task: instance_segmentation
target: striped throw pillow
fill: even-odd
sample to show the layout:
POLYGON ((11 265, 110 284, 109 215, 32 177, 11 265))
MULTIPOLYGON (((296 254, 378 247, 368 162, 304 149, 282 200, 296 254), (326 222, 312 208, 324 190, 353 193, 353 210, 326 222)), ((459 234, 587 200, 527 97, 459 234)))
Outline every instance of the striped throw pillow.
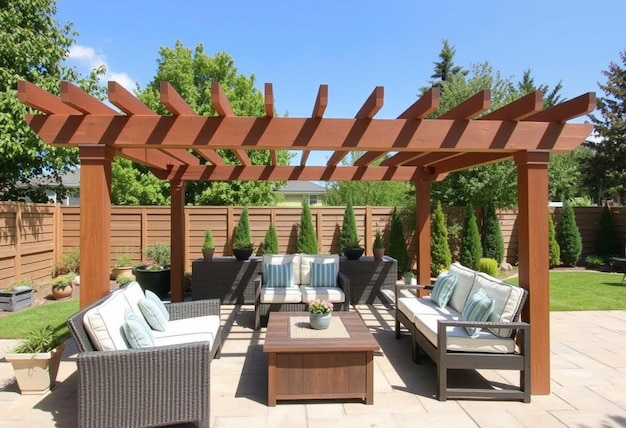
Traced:
POLYGON ((267 276, 266 287, 287 287, 292 285, 292 263, 284 263, 282 264, 267 264, 266 267, 267 276))
MULTIPOLYGON (((490 298, 484 289, 481 288, 469 297, 461 313, 460 320, 463 321, 486 321, 492 313, 494 306, 494 300, 490 298)), ((481 328, 471 327, 465 327, 465 329, 471 337, 476 337, 481 330, 481 328)))
POLYGON ((458 282, 458 276, 447 272, 446 272, 439 275, 433 287, 431 294, 431 298, 439 307, 443 308, 447 305, 454 290, 458 282))
POLYGON ((320 263, 310 262, 311 270, 311 278, 310 287, 336 287, 336 279, 337 275, 336 270, 336 265, 333 263, 320 263))

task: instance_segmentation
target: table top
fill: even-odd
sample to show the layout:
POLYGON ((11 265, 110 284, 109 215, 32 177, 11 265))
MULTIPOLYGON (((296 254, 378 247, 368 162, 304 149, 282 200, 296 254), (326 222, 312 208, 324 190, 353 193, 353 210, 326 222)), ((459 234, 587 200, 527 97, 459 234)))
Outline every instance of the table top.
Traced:
POLYGON ((381 349, 357 312, 336 311, 332 313, 332 317, 339 317, 350 337, 346 338, 292 338, 290 332, 290 317, 308 317, 309 312, 270 312, 269 317, 263 348, 264 352, 297 352, 302 353, 348 351, 375 351, 381 349))

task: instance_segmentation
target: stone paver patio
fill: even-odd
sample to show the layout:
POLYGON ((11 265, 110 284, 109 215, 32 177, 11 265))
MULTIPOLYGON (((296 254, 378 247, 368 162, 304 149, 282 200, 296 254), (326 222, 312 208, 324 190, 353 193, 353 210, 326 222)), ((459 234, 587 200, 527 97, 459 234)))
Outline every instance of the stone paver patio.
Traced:
MULTIPOLYGON (((393 310, 382 305, 360 305, 355 307, 381 346, 381 351, 375 354, 375 394, 373 407, 356 402, 283 402, 274 407, 267 407, 267 359, 262 350, 265 330, 253 331, 253 306, 223 306, 222 317, 225 333, 222 358, 213 362, 211 378, 211 426, 216 428, 231 427, 385 427, 509 427, 626 427, 626 311, 578 312, 551 312, 551 377, 552 393, 548 396, 533 396, 530 404, 513 402, 461 401, 438 402, 435 398, 435 366, 425 357, 419 366, 410 360, 410 340, 408 335, 397 341, 393 331, 393 310)), ((4 352, 14 345, 15 341, 1 340, 0 348, 0 427, 73 427, 77 425, 76 367, 70 355, 76 352, 71 343, 67 348, 54 391, 41 396, 21 396, 13 379, 12 367, 4 359, 4 352)), ((513 373, 489 371, 480 373, 485 377, 506 381, 513 373)), ((456 375, 458 382, 474 382, 478 380, 476 374, 469 372, 456 375)))

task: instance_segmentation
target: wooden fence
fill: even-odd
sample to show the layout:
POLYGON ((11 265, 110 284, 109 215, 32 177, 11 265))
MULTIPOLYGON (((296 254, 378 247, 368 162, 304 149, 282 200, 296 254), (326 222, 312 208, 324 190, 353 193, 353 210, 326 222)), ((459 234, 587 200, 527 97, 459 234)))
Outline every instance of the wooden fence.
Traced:
MULTIPOLYGON (((0 288, 21 279, 43 281, 50 278, 55 263, 60 262, 63 253, 79 245, 80 225, 80 210, 78 206, 66 206, 39 204, 0 203, 0 288)), ((112 210, 110 267, 114 266, 116 253, 131 252, 134 264, 142 261, 142 252, 149 245, 156 242, 170 242, 170 207, 145 206, 137 207, 115 206, 112 210)), ((241 212, 241 207, 189 207, 185 208, 187 243, 185 254, 185 270, 190 270, 192 260, 201 257, 201 247, 206 227, 211 229, 216 247, 216 255, 231 255, 230 241, 241 212)), ((295 253, 301 209, 297 207, 248 207, 252 238, 258 251, 270 223, 275 224, 282 253, 295 253)), ((313 222, 316 232, 321 253, 338 253, 344 207, 311 207, 313 222)), ((386 248, 388 248, 391 207, 354 207, 359 235, 368 255, 370 255, 376 227, 383 233, 386 248)), ((576 219, 583 241, 583 257, 595 252, 598 225, 602 207, 575 208, 576 219)), ((511 263, 517 262, 517 211, 500 211, 498 214, 505 244, 506 260, 511 263)), ((449 208, 445 210, 453 258, 458 252, 464 212, 464 208, 449 208)), ((626 208, 613 208, 612 212, 622 250, 626 242, 626 208)), ((414 219, 406 215, 404 229, 410 259, 415 263, 414 242, 414 219)), ((556 225, 560 215, 560 209, 555 209, 552 214, 556 225)), ((477 209, 478 222, 482 223, 482 213, 477 209)))

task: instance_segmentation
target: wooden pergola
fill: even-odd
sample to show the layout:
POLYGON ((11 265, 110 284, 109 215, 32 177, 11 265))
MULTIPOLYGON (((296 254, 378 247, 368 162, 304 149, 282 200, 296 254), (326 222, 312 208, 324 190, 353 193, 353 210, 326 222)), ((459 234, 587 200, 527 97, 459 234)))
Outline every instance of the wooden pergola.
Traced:
POLYGON ((18 83, 19 101, 44 114, 26 116, 27 123, 45 143, 58 147, 78 147, 81 166, 80 219, 80 238, 81 308, 109 293, 110 215, 111 164, 114 156, 121 156, 145 165, 158 177, 169 181, 171 186, 171 301, 182 301, 186 231, 183 213, 185 182, 195 180, 229 180, 388 181, 412 181, 416 189, 416 245, 418 282, 430 283, 430 198, 431 182, 442 179, 450 172, 509 159, 515 160, 518 180, 518 231, 519 284, 529 290, 529 299, 522 318, 531 324, 531 374, 533 394, 550 394, 548 225, 548 165, 550 152, 568 152, 580 145, 591 133, 593 125, 565 123, 571 119, 585 115, 595 108, 595 93, 588 93, 544 110, 542 93, 538 91, 482 116, 490 107, 490 91, 483 90, 436 119, 425 118, 439 106, 439 90, 433 87, 395 119, 375 119, 383 103, 383 87, 376 87, 353 118, 324 118, 329 88, 321 84, 310 118, 275 117, 272 84, 265 84, 265 117, 236 117, 227 98, 218 83, 211 84, 211 102, 219 116, 198 116, 168 82, 160 83, 160 101, 172 115, 160 116, 115 82, 108 83, 108 99, 119 112, 68 82, 61 82, 60 98, 24 80, 18 83), (292 166, 277 165, 276 150, 301 151, 300 165, 292 166), (307 157, 313 150, 334 151, 326 166, 308 166, 307 157), (270 150, 270 165, 252 165, 247 150, 270 150), (240 165, 226 165, 215 149, 231 149, 240 165), (351 167, 339 163, 351 151, 364 152, 351 167), (388 158, 378 165, 371 163, 388 154, 388 158))

